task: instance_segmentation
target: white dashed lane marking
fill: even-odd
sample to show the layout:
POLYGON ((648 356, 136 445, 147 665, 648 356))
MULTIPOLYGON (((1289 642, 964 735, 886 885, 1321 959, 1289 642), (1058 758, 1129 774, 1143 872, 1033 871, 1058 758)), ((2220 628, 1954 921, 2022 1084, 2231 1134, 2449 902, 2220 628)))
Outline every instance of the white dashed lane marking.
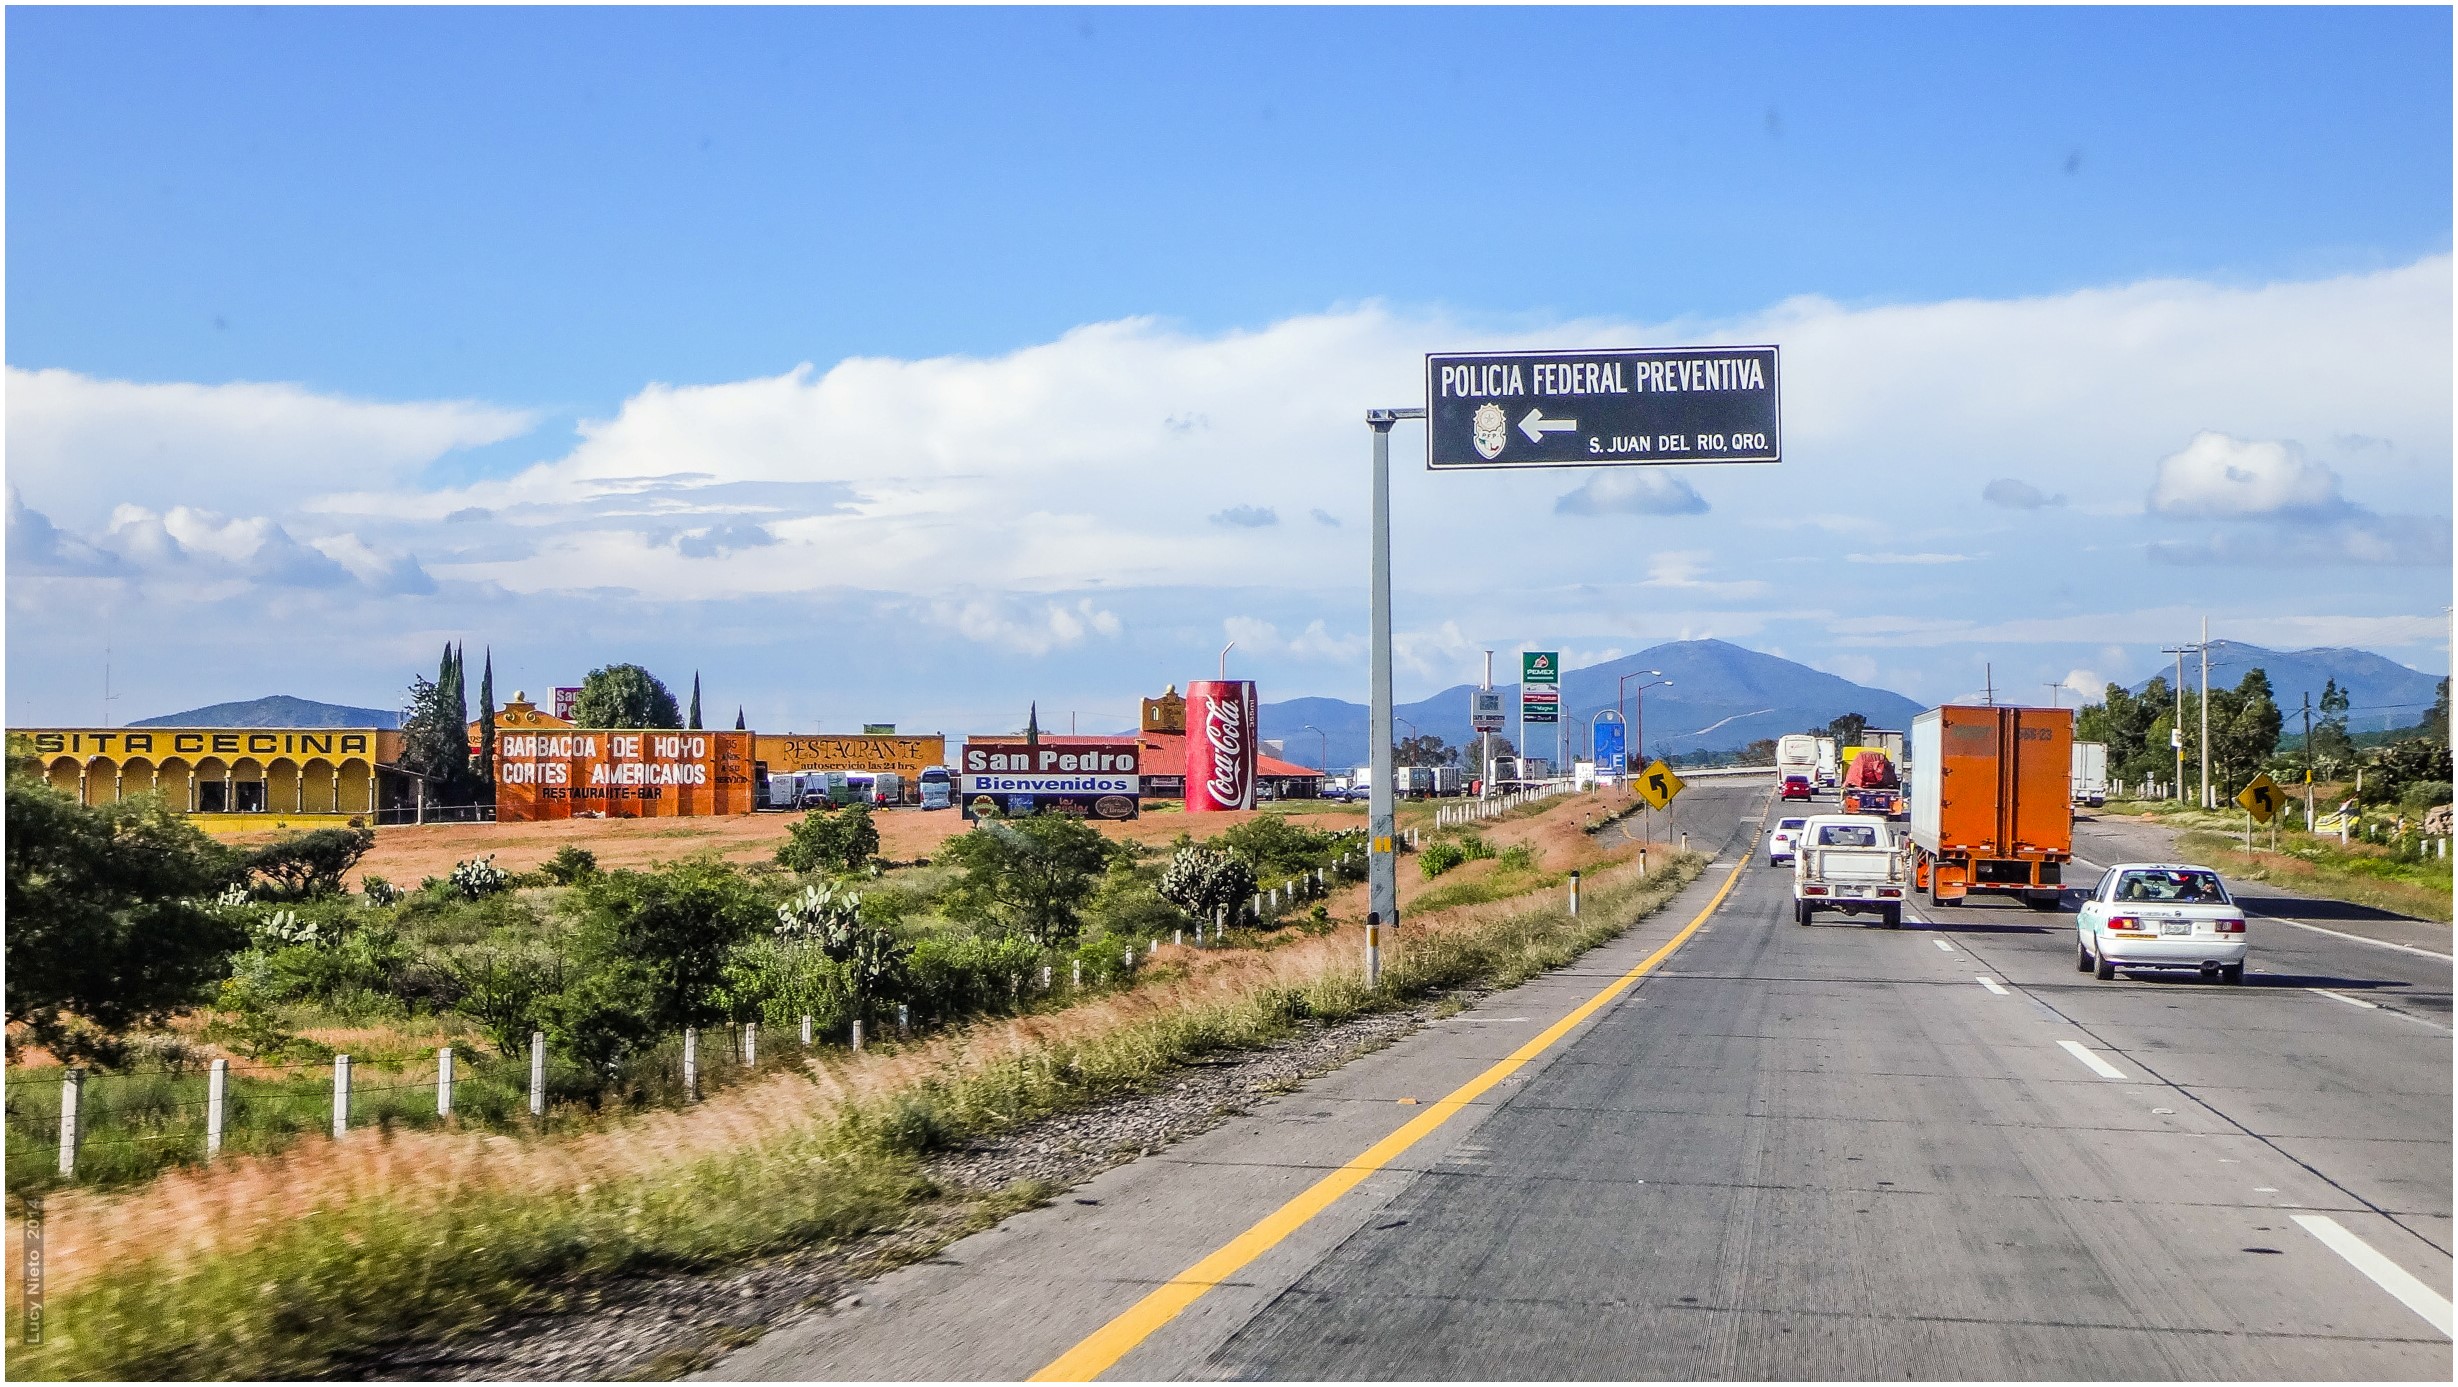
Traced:
POLYGON ((2083 1044, 2072 1040, 2062 1040, 2057 1043, 2095 1073, 2109 1079, 2125 1080, 2128 1076, 2083 1044))
POLYGON ((2327 1215, 2291 1215, 2294 1222, 2446 1336, 2453 1336, 2453 1310, 2451 1302, 2327 1215))
POLYGON ((1984 987, 1993 994, 2000 995, 2008 995, 2008 990, 1991 977, 1981 976, 1975 979, 1984 987))

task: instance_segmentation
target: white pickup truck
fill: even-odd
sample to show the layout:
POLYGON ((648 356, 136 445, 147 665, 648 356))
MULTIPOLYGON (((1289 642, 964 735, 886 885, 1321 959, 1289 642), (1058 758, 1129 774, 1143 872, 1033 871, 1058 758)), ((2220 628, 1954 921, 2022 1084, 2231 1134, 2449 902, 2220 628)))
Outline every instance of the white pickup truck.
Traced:
POLYGON ((1891 825, 1883 818, 1859 815, 1819 815, 1809 817, 1798 833, 1793 858, 1796 923, 1807 927, 1818 910, 1878 914, 1884 927, 1899 928, 1905 891, 1904 865, 1891 825))

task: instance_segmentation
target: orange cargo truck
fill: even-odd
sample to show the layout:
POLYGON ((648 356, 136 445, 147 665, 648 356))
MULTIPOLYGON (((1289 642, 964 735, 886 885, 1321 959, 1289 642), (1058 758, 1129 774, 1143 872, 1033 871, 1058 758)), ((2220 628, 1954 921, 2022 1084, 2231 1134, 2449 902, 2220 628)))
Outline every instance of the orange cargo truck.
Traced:
POLYGON ((2074 715, 2071 710, 1994 706, 1945 706, 1916 716, 1907 746, 1911 777, 1909 816, 1914 885, 1936 906, 1951 905, 1973 890, 2019 894, 2036 909, 2054 908, 2073 843, 2070 783, 2074 715))

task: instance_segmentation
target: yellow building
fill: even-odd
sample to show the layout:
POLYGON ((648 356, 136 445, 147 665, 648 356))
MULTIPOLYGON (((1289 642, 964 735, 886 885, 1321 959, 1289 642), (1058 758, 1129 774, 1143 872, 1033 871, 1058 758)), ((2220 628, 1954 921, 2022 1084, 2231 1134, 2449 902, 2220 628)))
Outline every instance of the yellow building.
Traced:
POLYGON ((196 816, 206 828, 303 827, 345 823, 354 816, 372 820, 386 796, 386 779, 403 779, 392 768, 402 752, 402 733, 376 728, 21 728, 8 733, 10 755, 35 757, 51 786, 90 805, 142 794, 159 794, 170 807, 196 816))

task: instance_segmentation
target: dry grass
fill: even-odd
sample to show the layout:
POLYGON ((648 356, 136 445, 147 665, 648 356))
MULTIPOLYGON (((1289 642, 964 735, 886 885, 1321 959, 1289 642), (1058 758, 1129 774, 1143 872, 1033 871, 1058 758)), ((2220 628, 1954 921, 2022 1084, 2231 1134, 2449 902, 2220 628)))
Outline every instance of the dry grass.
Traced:
MULTIPOLYGON (((1340 933, 1293 939, 1271 949, 1161 950, 1142 984, 1061 1010, 992 1021, 859 1057, 841 1054, 743 1083, 687 1110, 652 1112, 574 1136, 527 1139, 445 1130, 369 1133, 172 1173, 127 1193, 69 1192, 49 1201, 47 1273, 56 1316, 66 1330, 81 1292, 106 1322, 133 1304, 178 1303, 188 1280, 225 1298, 255 1295, 254 1265, 294 1265, 315 1229, 365 1240, 369 1259, 404 1227, 472 1226, 484 1242, 489 1219, 534 1222, 613 1200, 630 1208, 619 1225, 649 1245, 736 1253, 760 1239, 826 1235, 898 1206, 909 1170, 872 1158, 835 1193, 782 1214, 754 1207, 742 1228, 637 1233, 642 1208, 659 1208, 660 1191, 738 1180, 754 1202, 809 1183, 813 1172, 778 1177, 776 1162, 845 1160, 847 1136, 926 1099, 939 1121, 981 1130, 1137 1083, 1205 1046, 1250 1043, 1272 1025, 1272 998, 1308 995, 1349 1007, 1377 1004, 1361 989, 1354 939, 1340 933)), ((1437 977, 1524 935, 1542 947, 1514 944, 1529 971, 1563 953, 1559 905, 1515 900, 1410 916, 1390 949, 1391 976, 1437 977)), ((1599 906, 1634 889, 1665 895, 1687 875, 1634 888, 1634 875, 1580 832, 1576 815, 1497 825, 1497 840, 1530 842, 1549 868, 1587 867, 1599 906)), ((44 1355, 54 1372, 159 1370, 156 1360, 91 1344, 44 1355)), ((226 1371, 240 1376, 299 1368, 266 1333, 224 1346, 226 1371)), ((543 1251, 525 1262, 505 1250, 498 1295, 516 1295, 555 1260, 543 1251)), ((451 1321, 484 1315, 483 1299, 422 1311, 451 1321)), ((620 1257, 624 1236, 597 1233, 600 1257, 620 1257)), ((584 1258, 592 1238, 565 1234, 564 1258, 584 1258)), ((293 1290, 287 1294, 360 1295, 366 1287, 293 1290)), ((305 1335, 350 1340, 337 1324, 305 1335)), ((1617 927, 1602 920, 1584 927, 1600 938, 1617 927)), ((315 1258, 349 1257, 314 1242, 315 1258)))

